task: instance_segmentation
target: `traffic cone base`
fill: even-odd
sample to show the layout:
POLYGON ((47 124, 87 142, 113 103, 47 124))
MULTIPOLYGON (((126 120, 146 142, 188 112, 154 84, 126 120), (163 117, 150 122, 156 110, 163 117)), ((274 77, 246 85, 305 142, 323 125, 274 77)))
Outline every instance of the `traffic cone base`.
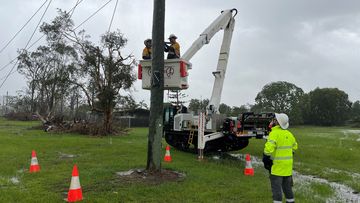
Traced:
POLYGON ((254 169, 252 168, 248 168, 250 169, 245 168, 244 173, 244 175, 250 176, 254 176, 254 169))
POLYGON ((170 148, 168 145, 166 148, 166 152, 164 157, 164 161, 167 162, 171 162, 172 160, 170 153, 170 148))
POLYGON ((31 165, 30 167, 30 171, 29 169, 30 173, 39 172, 40 170, 40 166, 38 165, 31 165))
POLYGON ((40 167, 37 159, 35 150, 32 150, 32 155, 31 162, 29 170, 30 174, 31 173, 39 172, 40 171, 40 167))
POLYGON ((246 165, 244 171, 244 175, 249 176, 254 176, 254 168, 252 167, 250 155, 248 154, 246 154, 246 165))
POLYGON ((71 193, 69 190, 68 197, 66 200, 68 202, 74 202, 83 200, 82 191, 82 189, 81 188, 77 189, 71 190, 71 193))
POLYGON ((68 202, 75 202, 83 200, 82 191, 80 183, 78 170, 76 165, 74 165, 72 173, 72 175, 70 187, 68 194, 68 196, 66 200, 68 202))

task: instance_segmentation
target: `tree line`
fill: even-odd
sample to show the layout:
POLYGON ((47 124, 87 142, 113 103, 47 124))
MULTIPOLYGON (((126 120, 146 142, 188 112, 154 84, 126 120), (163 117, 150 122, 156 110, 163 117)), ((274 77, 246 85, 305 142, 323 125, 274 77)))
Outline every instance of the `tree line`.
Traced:
MULTIPOLYGON (((272 82, 264 86, 255 99, 255 104, 251 105, 243 105, 231 107, 223 103, 220 106, 220 112, 230 116, 237 116, 242 113, 250 111, 255 113, 266 112, 282 112, 288 114, 292 124, 302 125, 300 124, 329 126, 336 125, 352 124, 358 126, 360 123, 360 101, 356 101, 352 103, 349 99, 348 94, 337 88, 317 88, 307 93, 306 93, 299 87, 291 83, 284 81, 279 81, 277 82, 272 82)), ((207 99, 202 100, 194 99, 190 99, 189 109, 195 113, 199 111, 204 110, 209 100, 207 99)))
MULTIPOLYGON (((15 97, 8 99, 13 107, 22 112, 37 113, 47 119, 57 114, 64 115, 74 118, 87 111, 96 112, 103 115, 103 127, 106 134, 112 132, 112 115, 114 110, 120 110, 147 107, 144 101, 138 103, 133 99, 130 90, 136 78, 134 73, 135 59, 131 54, 123 55, 123 49, 127 43, 125 36, 119 31, 103 33, 99 43, 92 42, 89 35, 83 30, 77 32, 74 23, 67 12, 59 10, 59 15, 50 23, 43 23, 40 28, 40 32, 44 34, 47 42, 33 51, 19 50, 17 70, 27 79, 27 89, 15 97)), ((268 83, 257 95, 253 105, 241 105, 231 107, 223 103, 219 107, 220 112, 229 116, 237 116, 242 113, 251 111, 256 113, 263 112, 283 112, 289 114, 292 124, 331 125, 342 125, 346 123, 360 124, 360 101, 350 102, 346 93, 336 88, 317 88, 307 93, 295 85, 284 81, 268 83)), ((208 103, 209 99, 190 99, 189 109, 195 113, 204 110, 208 103)), ((178 104, 181 93, 177 92, 171 94, 178 104)))

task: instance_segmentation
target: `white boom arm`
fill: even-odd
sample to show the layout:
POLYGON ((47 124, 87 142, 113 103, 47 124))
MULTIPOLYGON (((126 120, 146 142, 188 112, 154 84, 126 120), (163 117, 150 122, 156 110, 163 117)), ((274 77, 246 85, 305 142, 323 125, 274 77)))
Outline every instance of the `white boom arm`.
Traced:
POLYGON ((222 11, 221 15, 200 34, 199 38, 195 41, 193 43, 189 49, 182 55, 182 58, 188 61, 201 49, 203 45, 208 44, 214 35, 219 31, 226 28, 229 24, 232 19, 233 21, 236 14, 237 14, 237 10, 235 9, 230 9, 232 10, 228 10, 222 11), (234 16, 233 16, 232 12, 234 11, 236 12, 234 16))
POLYGON ((209 104, 207 107, 207 114, 215 113, 219 114, 219 108, 222 91, 223 87, 223 83, 225 78, 226 69, 228 60, 231 41, 234 27, 234 22, 235 22, 233 18, 230 19, 229 25, 225 28, 224 33, 223 39, 220 51, 219 56, 217 67, 217 69, 213 74, 215 78, 214 84, 212 92, 212 95, 210 99, 209 104))
POLYGON ((198 126, 198 142, 199 156, 201 157, 203 153, 203 149, 205 148, 205 143, 208 141, 220 138, 224 136, 222 132, 217 132, 217 122, 221 115, 214 115, 219 113, 218 107, 219 108, 224 79, 228 60, 231 41, 234 28, 235 21, 234 17, 238 14, 236 9, 222 11, 221 15, 202 32, 199 37, 184 54, 182 58, 188 61, 201 49, 203 45, 208 44, 213 36, 220 30, 224 30, 224 34, 217 65, 217 69, 213 73, 215 79, 211 97, 205 113, 201 113, 198 117, 191 114, 176 114, 174 117, 174 131, 180 131, 184 129, 189 129, 188 123, 192 123, 193 125, 198 126), (211 132, 205 135, 204 131, 211 132), (234 10, 236 14, 233 14, 234 10))
POLYGON ((228 10, 222 11, 221 15, 201 33, 199 37, 191 46, 185 53, 182 58, 188 61, 201 49, 204 44, 208 44, 213 36, 220 30, 224 30, 224 34, 219 56, 217 67, 217 70, 213 74, 215 78, 214 84, 211 97, 208 105, 206 114, 210 115, 214 113, 219 114, 218 108, 219 108, 224 79, 226 70, 229 53, 232 36, 233 31, 235 22, 234 18, 237 13, 237 9, 228 10), (234 16, 233 14, 234 10, 235 12, 234 16))

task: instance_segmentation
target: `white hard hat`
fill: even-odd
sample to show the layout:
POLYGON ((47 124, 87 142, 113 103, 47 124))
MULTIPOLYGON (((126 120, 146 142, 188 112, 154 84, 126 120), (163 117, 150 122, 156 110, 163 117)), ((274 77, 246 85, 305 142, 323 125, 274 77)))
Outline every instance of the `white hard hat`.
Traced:
POLYGON ((169 38, 168 39, 174 38, 177 39, 177 38, 174 34, 170 34, 169 38))
POLYGON ((289 120, 288 116, 284 113, 275 113, 275 117, 279 124, 282 129, 287 129, 289 126, 289 120))

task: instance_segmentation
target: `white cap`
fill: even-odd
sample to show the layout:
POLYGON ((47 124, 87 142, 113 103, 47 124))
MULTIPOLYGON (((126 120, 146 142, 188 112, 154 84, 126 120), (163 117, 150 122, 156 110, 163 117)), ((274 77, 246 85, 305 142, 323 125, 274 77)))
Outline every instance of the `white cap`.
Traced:
POLYGON ((177 39, 177 38, 174 34, 170 34, 169 38, 168 39, 174 38, 177 39))
POLYGON ((275 117, 279 124, 282 129, 287 129, 289 126, 289 120, 288 116, 284 113, 279 113, 281 114, 275 113, 275 117))

